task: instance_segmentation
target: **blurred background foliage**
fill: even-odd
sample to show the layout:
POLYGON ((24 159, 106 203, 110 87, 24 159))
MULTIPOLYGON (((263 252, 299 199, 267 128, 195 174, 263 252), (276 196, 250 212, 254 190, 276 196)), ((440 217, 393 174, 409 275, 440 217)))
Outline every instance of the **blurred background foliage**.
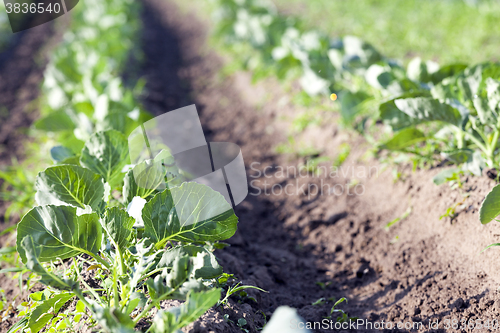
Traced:
POLYGON ((10 27, 9 22, 5 8, 5 5, 3 1, 4 0, 0 1, 0 53, 4 51, 8 46, 10 40, 13 35, 13 34, 10 27))
POLYGON ((455 62, 476 63, 484 61, 500 61, 500 1, 486 0, 356 0, 349 1, 341 0, 273 0, 281 13, 297 15, 310 28, 315 28, 333 37, 347 35, 354 35, 375 46, 381 53, 390 58, 409 60, 418 55, 423 59, 437 61, 442 64, 455 62))

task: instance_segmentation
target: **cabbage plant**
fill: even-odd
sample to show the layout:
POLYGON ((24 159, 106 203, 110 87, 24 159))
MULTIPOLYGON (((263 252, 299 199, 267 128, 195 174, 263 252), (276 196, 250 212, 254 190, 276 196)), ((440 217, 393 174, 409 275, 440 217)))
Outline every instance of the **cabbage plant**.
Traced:
POLYGON ((237 219, 231 206, 221 194, 204 185, 180 181, 181 171, 163 168, 148 168, 144 166, 152 161, 144 161, 144 165, 128 166, 128 147, 126 137, 117 131, 110 130, 94 133, 85 144, 79 156, 67 156, 64 161, 39 173, 35 182, 37 206, 30 210, 17 226, 17 249, 25 267, 40 277, 40 282, 48 286, 47 290, 33 294, 23 319, 10 332, 29 329, 34 333, 46 326, 57 328, 73 325, 86 315, 88 325, 98 325, 106 332, 134 332, 137 325, 149 327, 147 332, 174 332, 201 316, 204 312, 219 301, 221 293, 217 279, 224 274, 213 253, 218 241, 230 238, 236 231, 237 219), (134 177, 134 167, 149 173, 148 178, 158 180, 149 184, 148 189, 140 188, 134 177), (159 311, 152 318, 151 310, 163 301, 172 299, 185 301, 181 306, 159 311), (60 309, 77 300, 77 311, 61 313, 60 309), (181 216, 192 216, 189 224, 181 216), (214 216, 213 211, 222 212, 214 216))

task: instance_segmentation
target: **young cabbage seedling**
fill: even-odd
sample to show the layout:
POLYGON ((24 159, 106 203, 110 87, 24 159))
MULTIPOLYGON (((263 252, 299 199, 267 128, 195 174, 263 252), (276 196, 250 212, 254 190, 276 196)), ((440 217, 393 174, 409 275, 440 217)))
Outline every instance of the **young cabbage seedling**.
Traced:
MULTIPOLYGON (((165 189, 142 190, 135 181, 133 169, 124 174, 120 172, 128 159, 127 138, 118 132, 111 130, 93 134, 83 147, 78 165, 63 164, 50 167, 38 174, 35 185, 38 204, 23 217, 17 228, 17 250, 27 269, 41 277, 40 281, 53 291, 49 298, 27 313, 24 328, 36 332, 50 321, 57 326, 66 319, 57 314, 64 305, 74 299, 85 306, 92 320, 107 332, 133 332, 136 325, 144 321, 151 324, 147 332, 173 332, 195 320, 212 306, 220 302, 221 293, 216 281, 223 273, 213 253, 214 243, 231 237, 237 229, 237 219, 231 207, 219 193, 206 186, 193 183, 172 184, 165 189), (166 311, 160 310, 154 318, 150 318, 150 310, 169 298, 186 301, 180 307, 166 311), (126 211, 133 206, 128 204, 138 197, 145 201, 141 214, 135 218, 126 211), (194 216, 207 216, 190 224, 183 224, 178 213, 188 211, 194 216), (224 213, 212 217, 205 209, 215 209, 224 213), (110 192, 122 189, 121 197, 110 196, 110 192), (174 198, 189 198, 174 204, 174 198), (41 310, 45 314, 43 322, 39 320, 41 310)), ((235 292, 251 287, 236 285, 226 297, 235 292)), ((80 313, 68 313, 75 318, 80 313)))

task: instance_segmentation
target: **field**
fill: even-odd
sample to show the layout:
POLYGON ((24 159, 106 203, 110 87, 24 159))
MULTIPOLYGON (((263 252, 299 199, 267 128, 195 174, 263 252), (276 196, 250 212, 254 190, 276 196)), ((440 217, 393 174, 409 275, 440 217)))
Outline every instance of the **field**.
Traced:
POLYGON ((309 27, 318 29, 332 36, 352 35, 357 36, 377 47, 384 55, 406 62, 416 56, 444 63, 462 62, 473 64, 481 62, 498 60, 498 37, 491 33, 496 27, 500 13, 498 5, 492 1, 410 1, 382 1, 364 0, 353 3, 349 2, 320 0, 307 2, 298 0, 286 1, 277 0, 276 4, 284 13, 299 15, 309 27))
POLYGON ((500 212, 499 162, 500 114, 500 42, 497 32, 500 4, 493 1, 414 1, 194 0, 188 3, 178 0, 82 0, 75 8, 55 20, 13 35, 3 6, 0 13, 0 332, 256 332, 273 333, 355 331, 442 332, 492 332, 498 329, 500 263, 497 258, 500 230, 496 219, 500 212))

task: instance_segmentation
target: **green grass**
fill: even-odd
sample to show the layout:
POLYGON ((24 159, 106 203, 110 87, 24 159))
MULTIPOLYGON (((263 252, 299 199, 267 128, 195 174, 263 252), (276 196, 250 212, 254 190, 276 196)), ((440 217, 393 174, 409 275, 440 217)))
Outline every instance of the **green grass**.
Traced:
POLYGON ((482 1, 476 6, 471 6, 460 0, 273 0, 282 13, 297 16, 308 26, 319 30, 332 36, 354 35, 374 45, 383 55, 406 62, 411 58, 419 56, 425 60, 434 60, 442 64, 456 62, 475 63, 488 60, 500 60, 500 2, 488 0, 482 1))

